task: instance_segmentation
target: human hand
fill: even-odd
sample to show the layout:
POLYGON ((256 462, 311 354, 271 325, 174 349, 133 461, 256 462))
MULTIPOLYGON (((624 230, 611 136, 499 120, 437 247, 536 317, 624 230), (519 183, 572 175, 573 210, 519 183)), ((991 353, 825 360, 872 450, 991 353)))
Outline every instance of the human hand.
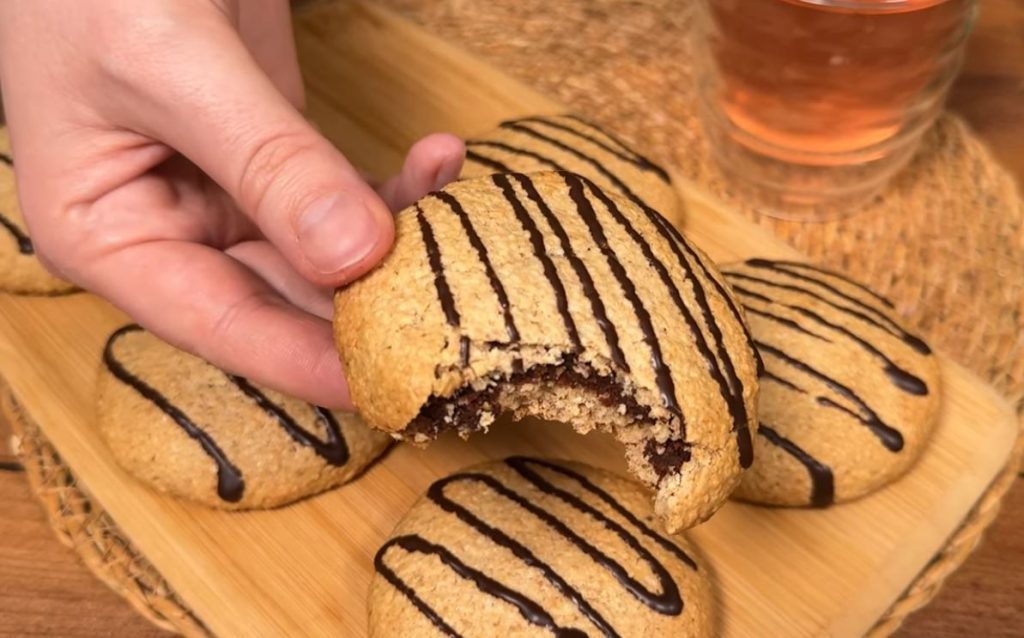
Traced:
POLYGON ((142 3, 81 0, 74 3, 0 2, 0 81, 17 167, 23 211, 39 257, 54 273, 106 298, 158 336, 231 372, 329 408, 351 405, 331 333, 331 290, 365 273, 388 252, 394 234, 391 212, 457 177, 462 163, 463 144, 451 135, 429 135, 411 148, 401 172, 376 193, 330 143, 302 118, 303 90, 296 60, 286 0, 148 0, 142 3))

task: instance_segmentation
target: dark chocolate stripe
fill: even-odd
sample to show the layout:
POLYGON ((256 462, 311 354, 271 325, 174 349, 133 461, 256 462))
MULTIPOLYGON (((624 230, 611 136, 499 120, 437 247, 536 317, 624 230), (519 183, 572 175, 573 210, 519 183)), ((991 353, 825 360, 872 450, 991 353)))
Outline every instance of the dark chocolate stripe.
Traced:
POLYGON ((444 489, 447 485, 456 481, 477 481, 524 508, 548 523, 553 517, 530 503, 492 477, 484 474, 474 473, 462 473, 453 475, 436 482, 429 489, 427 497, 445 511, 452 514, 491 541, 510 551, 521 561, 529 567, 537 570, 564 596, 573 602, 582 613, 607 636, 617 636, 612 627, 604 618, 585 598, 548 564, 541 560, 528 548, 499 529, 487 524, 464 507, 448 498, 444 493, 444 489))
POLYGON ((547 461, 525 457, 508 457, 505 462, 522 476, 539 488, 564 500, 569 499, 575 502, 581 502, 578 498, 553 486, 528 468, 530 464, 538 466, 572 479, 587 491, 595 496, 641 531, 644 535, 653 540, 680 560, 694 570, 698 569, 696 562, 677 545, 651 528, 609 494, 584 476, 567 467, 547 461))
POLYGON ((127 333, 141 331, 141 326, 130 324, 114 332, 108 340, 104 349, 103 360, 106 366, 117 379, 130 386, 166 414, 185 431, 187 435, 197 441, 208 456, 216 463, 218 471, 217 493, 221 499, 230 502, 238 502, 244 493, 245 484, 241 472, 230 461, 212 438, 192 421, 178 408, 159 392, 131 373, 118 361, 113 353, 113 348, 117 340, 127 333))
MULTIPOLYGON (((831 342, 831 340, 810 331, 805 328, 795 321, 748 305, 744 305, 745 311, 751 314, 759 316, 807 335, 820 341, 831 342)), ((740 291, 734 285, 734 290, 740 291)))
POLYGON ((468 149, 479 147, 485 147, 492 148, 504 151, 510 154, 529 157, 555 171, 562 171, 567 170, 555 161, 534 151, 513 146, 507 143, 491 141, 479 141, 471 140, 466 143, 468 149))
POLYGON ((630 369, 620 346, 616 327, 609 319, 602 299, 586 266, 576 253, 562 224, 542 197, 529 177, 521 174, 512 174, 512 178, 522 186, 528 197, 537 207, 559 240, 562 251, 579 279, 585 296, 589 301, 594 318, 605 337, 613 363, 628 374, 630 369))
POLYGON ((443 265, 441 259, 440 250, 431 226, 427 220, 420 206, 416 203, 417 219, 427 254, 429 264, 434 276, 434 282, 440 304, 443 312, 449 325, 456 328, 460 326, 460 316, 456 307, 454 299, 447 281, 443 265))
POLYGON ((780 448, 801 463, 808 471, 811 483, 810 506, 820 508, 827 507, 834 502, 834 477, 830 468, 813 457, 789 439, 782 436, 773 428, 761 423, 758 431, 766 440, 780 448))
MULTIPOLYGON (((23 255, 30 255, 34 254, 34 247, 29 237, 20 228, 4 215, 0 211, 0 225, 13 237, 17 244, 19 253, 23 255)), ((0 152, 0 161, 8 166, 13 167, 13 161, 11 157, 0 152)))
POLYGON ((34 254, 34 247, 29 237, 16 225, 0 212, 0 224, 15 240, 18 246, 19 253, 23 255, 30 255, 34 254))
POLYGON ((870 343, 843 326, 834 323, 827 320, 811 310, 785 304, 780 304, 818 323, 841 333, 845 335, 858 344, 865 350, 874 356, 882 360, 885 365, 883 370, 896 387, 911 394, 921 396, 927 395, 929 391, 925 381, 898 365, 889 357, 870 343))
POLYGON ((278 404, 269 399, 265 394, 243 377, 226 373, 229 380, 233 383, 260 408, 276 420, 289 436, 299 444, 310 448, 328 463, 335 466, 342 466, 349 461, 349 450, 335 418, 329 411, 318 406, 312 406, 317 418, 326 430, 326 440, 322 441, 305 429, 285 410, 278 404))
MULTIPOLYGON (((816 266, 806 263, 794 261, 780 260, 770 260, 777 267, 785 266, 786 268, 811 271, 811 272, 825 274, 834 277, 851 285, 868 294, 890 308, 895 308, 893 302, 884 296, 854 280, 840 273, 829 270, 824 270, 816 266)), ((769 261, 762 258, 760 261, 769 261)))
MULTIPOLYGON (((928 395, 928 387, 925 381, 898 365, 887 355, 865 339, 843 326, 830 321, 810 309, 773 300, 766 296, 749 290, 734 283, 732 288, 742 296, 755 298, 770 304, 779 306, 795 312, 820 325, 841 333, 853 341, 870 354, 882 360, 883 370, 896 387, 908 393, 920 396, 928 395)), ((781 324, 813 336, 819 337, 792 320, 774 315, 747 305, 746 310, 751 313, 771 317, 781 324)), ((741 273, 729 273, 726 277, 742 280, 751 280, 769 285, 773 282, 741 273)), ((777 284, 781 287, 792 288, 786 284, 777 284)), ((814 296, 824 303, 829 303, 820 297, 814 296)), ((830 307, 836 307, 830 303, 830 307)))
POLYGON ((15 461, 0 461, 0 471, 15 472, 20 472, 24 471, 24 466, 19 463, 15 461))
POLYGON ((640 207, 652 223, 666 239, 691 282, 696 298, 709 329, 716 341, 718 352, 725 370, 729 385, 727 404, 733 417, 742 467, 748 467, 753 460, 753 447, 743 395, 743 388, 724 343, 724 339, 707 301, 705 292, 680 250, 680 246, 698 266, 725 301, 744 334, 759 371, 763 370, 763 363, 753 343, 753 338, 739 309, 721 284, 714 277, 675 227, 631 190, 625 182, 595 159, 580 150, 526 126, 512 122, 502 125, 508 129, 518 131, 569 153, 592 167, 612 183, 621 193, 640 207))
POLYGON ((762 381, 767 380, 772 381, 801 394, 807 394, 807 392, 793 383, 779 376, 774 374, 766 370, 760 374, 760 378, 762 381))
POLYGON ((518 344, 520 337, 510 306, 510 302, 503 284, 496 272, 490 259, 486 248, 474 227, 469 216, 457 198, 444 191, 436 191, 430 194, 447 205, 460 220, 461 225, 485 270, 490 285, 498 300, 503 316, 506 331, 510 344, 518 344))
POLYGON ((513 172, 511 168, 499 161, 480 154, 467 147, 465 159, 484 166, 499 173, 508 173, 513 172))
POLYGON ((377 553, 374 563, 376 570, 411 601, 436 627, 448 636, 461 636, 453 628, 389 567, 384 563, 384 556, 387 550, 393 546, 397 546, 408 552, 436 556, 459 576, 464 579, 472 581, 481 592, 495 597, 516 607, 521 615, 531 624, 552 630, 555 635, 561 638, 585 638, 586 634, 578 630, 561 628, 540 604, 523 594, 506 586, 463 562, 449 550, 443 546, 428 541, 417 535, 406 535, 397 537, 387 542, 377 553))
MULTIPOLYGON (((746 275, 744 277, 770 285, 799 292, 819 299, 837 309, 857 317, 886 331, 900 339, 921 354, 930 354, 931 350, 924 341, 908 332, 878 309, 858 299, 819 279, 790 270, 772 261, 764 259, 751 259, 745 263, 756 268, 768 269, 795 279, 806 282, 824 289, 830 293, 855 305, 859 310, 836 302, 811 289, 791 284, 785 284, 746 275)), ((858 289, 867 290, 861 286, 857 285, 858 289)))
POLYGON ((660 342, 655 332, 651 318, 625 268, 607 241, 603 227, 590 201, 585 194, 582 178, 572 173, 560 173, 569 188, 569 195, 575 205, 577 213, 587 227, 594 242, 605 258, 625 297, 632 307, 645 341, 651 352, 651 362, 655 375, 663 406, 674 413, 681 416, 681 411, 676 400, 674 386, 670 370, 663 360, 660 342))
POLYGON ((599 132, 609 139, 624 151, 634 156, 636 160, 645 163, 649 169, 657 173, 660 179, 667 183, 671 183, 671 179, 667 172, 659 165, 655 163, 628 145, 620 138, 609 130, 575 114, 566 114, 565 117, 574 120, 599 132))
MULTIPOLYGON (((541 573, 549 583, 576 606, 605 636, 614 637, 619 635, 608 621, 550 565, 539 558, 527 547, 501 530, 487 523, 445 494, 445 489, 453 483, 470 481, 479 483, 528 512, 609 572, 627 591, 652 610, 663 615, 680 615, 685 608, 678 587, 665 566, 631 533, 601 510, 573 494, 554 485, 529 466, 536 466, 570 479, 690 568, 696 570, 697 564, 676 544, 653 530, 608 493, 580 474, 568 468, 545 461, 511 456, 505 463, 540 491, 557 498, 577 511, 599 522, 609 531, 617 536, 647 564, 659 582, 660 592, 649 591, 643 584, 630 576, 630 570, 569 528, 564 522, 489 475, 480 473, 456 474, 435 482, 428 490, 427 497, 443 510, 453 515, 492 542, 508 550, 528 567, 541 573)), ((504 585, 463 562, 448 549, 414 536, 404 536, 391 540, 379 550, 374 560, 375 568, 447 636, 459 634, 385 563, 384 556, 389 547, 397 545, 408 551, 435 555, 461 577, 471 581, 480 591, 517 607, 525 619, 532 624, 550 629, 558 636, 568 638, 589 635, 581 630, 558 628, 550 613, 527 596, 504 585)))
POLYGON ((903 438, 900 432, 883 422, 870 406, 848 387, 828 376, 804 362, 797 359, 776 348, 758 341, 756 345, 761 351, 772 355, 791 366, 817 379, 822 382, 838 394, 857 406, 857 411, 851 410, 826 397, 817 397, 817 403, 842 410, 852 416, 871 430, 887 449, 893 452, 899 452, 903 447, 903 438))
POLYGON ((663 182, 670 184, 671 180, 665 170, 638 153, 604 129, 578 116, 565 116, 581 125, 597 132, 613 142, 615 146, 590 134, 552 119, 541 117, 531 117, 515 120, 515 123, 535 123, 557 129, 595 145, 612 155, 630 164, 643 171, 653 173, 663 182))
MULTIPOLYGON (((694 337, 696 346, 704 358, 709 372, 718 384, 723 398, 728 404, 730 400, 730 387, 721 373, 716 358, 690 309, 684 302, 678 289, 664 264, 654 253, 650 245, 622 213, 614 201, 589 180, 582 178, 593 196, 600 200, 609 213, 639 247, 648 263, 654 268, 694 337)), ((682 417, 681 410, 675 400, 675 388, 668 365, 661 360, 661 353, 652 326, 649 336, 645 331, 645 342, 647 336, 653 337, 655 349, 652 345, 652 362, 655 367, 657 381, 664 400, 666 393, 672 397, 673 410, 682 417)))
POLYGON ((419 551, 424 553, 412 539, 418 539, 419 537, 402 536, 391 540, 383 545, 375 556, 374 563, 375 570, 379 573, 414 605, 437 629, 450 638, 462 638, 462 635, 457 632, 405 582, 385 563, 384 558, 385 554, 390 547, 397 545, 411 552, 419 551))
MULTIPOLYGON (((582 344, 574 321, 569 309, 567 294, 563 283, 552 260, 548 255, 543 236, 536 224, 518 197, 510 181, 508 176, 499 174, 492 177, 493 182, 501 189, 503 195, 510 205, 520 224, 529 236, 535 257, 541 263, 544 274, 550 285, 555 296, 556 306, 561 317, 569 338, 576 352, 582 351, 582 344)), ((517 180, 526 176, 518 175, 517 180)))

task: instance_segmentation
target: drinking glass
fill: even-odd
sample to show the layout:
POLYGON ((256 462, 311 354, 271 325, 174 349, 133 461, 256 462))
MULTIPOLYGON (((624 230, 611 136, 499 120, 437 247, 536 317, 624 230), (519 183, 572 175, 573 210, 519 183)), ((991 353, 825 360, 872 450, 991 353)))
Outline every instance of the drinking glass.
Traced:
POLYGON ((911 159, 923 133, 937 118, 959 65, 976 9, 975 0, 697 0, 696 59, 700 117, 715 156, 722 168, 759 201, 761 210, 775 216, 821 220, 850 212, 879 192, 888 180, 911 159))

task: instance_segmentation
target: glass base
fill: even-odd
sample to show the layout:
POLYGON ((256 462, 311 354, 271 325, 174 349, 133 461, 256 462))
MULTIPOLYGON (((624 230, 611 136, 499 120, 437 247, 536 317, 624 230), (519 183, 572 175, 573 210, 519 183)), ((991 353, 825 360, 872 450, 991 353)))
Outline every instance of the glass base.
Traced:
POLYGON ((742 143, 728 125, 717 117, 703 114, 704 127, 715 159, 740 196, 748 199, 759 213, 772 217, 803 221, 829 221, 855 214, 861 210, 881 192, 892 177, 909 162, 921 134, 902 137, 900 146, 887 149, 887 153, 869 160, 859 157, 860 162, 845 163, 832 156, 826 162, 811 164, 796 163, 771 157, 742 143))

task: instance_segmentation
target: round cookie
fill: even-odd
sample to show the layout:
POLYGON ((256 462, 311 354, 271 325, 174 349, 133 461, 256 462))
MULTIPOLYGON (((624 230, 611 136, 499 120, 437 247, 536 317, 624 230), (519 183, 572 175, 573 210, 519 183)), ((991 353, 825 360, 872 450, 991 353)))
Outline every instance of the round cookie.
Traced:
POLYGON ((242 378, 222 371, 192 355, 179 350, 137 326, 128 325, 115 332, 106 343, 98 384, 98 426, 119 464, 137 478, 163 492, 217 508, 230 509, 268 508, 281 505, 350 481, 388 448, 390 437, 367 428, 356 415, 323 409, 253 384, 242 378))
POLYGON ((377 554, 369 598, 369 631, 371 636, 555 636, 686 637, 714 635, 713 593, 708 571, 682 536, 669 537, 654 519, 641 485, 585 465, 515 457, 474 467, 436 482, 402 520, 377 554))
POLYGON ((75 290, 74 286, 51 275, 36 258, 32 244, 27 234, 18 199, 9 138, 6 127, 0 126, 0 290, 16 293, 46 295, 66 293, 75 290))
POLYGON ((624 444, 631 473, 656 490, 655 510, 673 533, 707 518, 727 499, 752 459, 751 433, 756 426, 757 359, 738 306, 711 261, 656 212, 604 192, 584 177, 569 173, 501 174, 456 182, 397 214, 395 248, 376 270, 335 294, 335 338, 348 374, 353 400, 369 425, 422 445, 451 428, 463 435, 486 429, 501 411, 567 422, 583 433, 596 429, 612 433, 624 444))
POLYGON ((940 373, 936 359, 923 341, 906 330, 889 301, 838 274, 803 263, 754 259, 723 267, 723 272, 744 306, 757 347, 764 362, 759 405, 760 428, 755 439, 755 460, 734 496, 765 504, 822 507, 860 497, 894 480, 912 466, 930 437, 940 405, 940 373))
POLYGON ((466 141, 466 159, 461 177, 475 177, 498 173, 526 173, 548 171, 568 171, 584 176, 609 193, 615 193, 642 206, 649 206, 672 219, 680 211, 680 201, 668 173, 606 130, 576 114, 528 117, 504 122, 492 132, 466 141))

